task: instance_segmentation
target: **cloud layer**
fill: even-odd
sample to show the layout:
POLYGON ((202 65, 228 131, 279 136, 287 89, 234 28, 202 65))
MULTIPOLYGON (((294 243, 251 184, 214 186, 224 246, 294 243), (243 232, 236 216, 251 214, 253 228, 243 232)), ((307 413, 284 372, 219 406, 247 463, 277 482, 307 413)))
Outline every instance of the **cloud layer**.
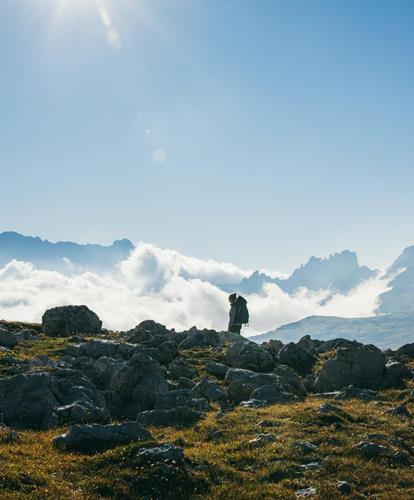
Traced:
MULTIPOLYGON (((141 243, 126 261, 121 261, 116 271, 106 274, 86 272, 69 276, 58 272, 39 269, 26 262, 12 261, 0 270, 0 319, 40 322, 43 311, 51 307, 70 304, 86 304, 100 316, 107 328, 122 330, 129 329, 144 319, 152 319, 178 329, 185 329, 195 325, 202 328, 226 329, 228 318, 227 294, 216 285, 234 283, 250 273, 231 264, 193 258, 170 250, 164 250, 148 244, 141 243)), ((286 323, 298 320, 310 315, 333 315, 345 317, 361 317, 373 315, 378 303, 378 295, 386 290, 386 281, 376 278, 363 283, 346 295, 336 294, 332 295, 327 291, 313 292, 303 289, 291 297, 276 285, 267 283, 260 294, 247 296, 251 318, 251 326, 244 331, 248 335, 265 332, 286 323)))

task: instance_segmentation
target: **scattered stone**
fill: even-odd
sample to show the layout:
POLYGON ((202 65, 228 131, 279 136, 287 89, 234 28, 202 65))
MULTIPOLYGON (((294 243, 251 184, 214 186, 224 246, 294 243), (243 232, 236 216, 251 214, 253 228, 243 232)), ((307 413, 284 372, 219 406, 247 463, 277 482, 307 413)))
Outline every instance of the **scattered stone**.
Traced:
POLYGON ((269 428, 276 427, 280 425, 278 422, 267 420, 262 420, 256 424, 259 427, 265 428, 269 428))
POLYGON ((176 426, 187 427, 195 424, 200 418, 202 414, 199 412, 186 407, 180 407, 167 410, 155 410, 145 411, 138 414, 137 421, 145 425, 161 426, 176 426))
POLYGON ((322 464, 319 462, 309 462, 311 463, 303 464, 298 466, 298 469, 302 471, 312 471, 319 470, 322 468, 322 464))
POLYGON ((0 443, 3 444, 7 444, 16 443, 20 442, 20 437, 18 433, 14 430, 10 428, 3 424, 0 424, 0 443))
POLYGON ((161 446, 152 447, 148 448, 142 448, 138 454, 142 461, 146 463, 171 462, 176 463, 182 462, 184 459, 184 452, 182 448, 178 446, 174 446, 173 444, 165 444, 161 446))
POLYGON ((337 489, 340 494, 345 495, 349 495, 352 491, 352 486, 349 482, 345 481, 339 481, 336 486, 337 489))
POLYGON ((255 437, 248 442, 249 446, 254 448, 264 446, 264 445, 275 441, 276 439, 272 434, 266 433, 264 434, 260 434, 255 437))
POLYGON ((307 441, 297 441, 293 443, 294 447, 302 452, 307 454, 312 453, 317 450, 318 446, 314 444, 307 441))
POLYGON ((239 405, 240 407, 252 409, 257 409, 265 407, 268 403, 265 401, 253 399, 252 399, 245 401, 241 401, 239 405))
POLYGON ((412 459, 410 453, 405 450, 400 450, 396 452, 391 456, 392 461, 397 464, 401 464, 405 465, 412 464, 412 459))
POLYGON ((361 457, 368 459, 373 459, 388 455, 390 451, 388 447, 383 445, 378 444, 374 442, 361 441, 361 442, 357 444, 354 448, 355 448, 361 457))
POLYGON ((60 424, 75 423, 100 423, 104 424, 110 422, 111 417, 106 407, 104 408, 100 408, 86 401, 76 401, 76 402, 56 408, 55 412, 58 417, 60 424))
POLYGON ((186 389, 179 389, 177 390, 171 390, 166 393, 158 395, 154 405, 154 409, 168 410, 180 407, 187 407, 200 412, 206 412, 211 410, 208 400, 204 397, 198 397, 192 390, 186 389))
POLYGON ((404 418, 411 418, 412 416, 411 414, 405 405, 401 405, 394 408, 388 410, 384 413, 399 417, 404 418))
POLYGON ((91 452, 107 449, 120 445, 152 439, 151 433, 135 422, 127 422, 120 424, 102 425, 98 424, 90 425, 76 425, 70 428, 69 432, 55 437, 53 441, 54 446, 59 449, 68 451, 91 452))
POLYGON ((316 495, 316 489, 317 488, 311 487, 307 488, 298 490, 295 492, 295 496, 298 498, 304 498, 311 497, 316 495))

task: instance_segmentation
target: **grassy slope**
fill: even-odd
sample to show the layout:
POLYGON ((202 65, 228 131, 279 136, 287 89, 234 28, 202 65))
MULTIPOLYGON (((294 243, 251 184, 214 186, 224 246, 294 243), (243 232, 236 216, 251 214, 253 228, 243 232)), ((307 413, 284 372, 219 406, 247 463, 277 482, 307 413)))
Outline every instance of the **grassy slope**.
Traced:
MULTIPOLYGON (((22 431, 18 433, 17 441, 8 443, 9 434, 0 432, 0 480, 1 498, 33 498, 86 499, 107 497, 120 499, 135 498, 146 495, 156 498, 212 498, 239 499, 294 498, 294 491, 314 485, 318 493, 317 499, 337 497, 336 482, 346 480, 355 486, 352 498, 414 499, 414 467, 396 463, 386 458, 374 461, 360 458, 352 447, 370 433, 384 434, 388 440, 377 442, 390 445, 388 439, 403 438, 409 448, 414 447, 414 430, 410 421, 384 414, 385 410, 398 404, 401 391, 385 391, 381 403, 365 403, 354 400, 335 404, 346 412, 345 417, 335 422, 325 422, 315 411, 324 401, 311 397, 302 403, 291 405, 277 405, 258 410, 238 409, 218 419, 214 411, 192 429, 158 428, 151 429, 156 443, 177 442, 184 446, 187 467, 174 465, 170 476, 159 475, 159 466, 142 465, 136 452, 145 444, 124 446, 91 456, 58 452, 51 446, 52 438, 66 429, 57 429, 41 432, 22 431), (247 442, 260 433, 271 433, 276 440, 259 448, 252 448, 247 442), (297 449, 292 443, 301 440, 317 444, 316 451, 306 454, 297 449), (318 471, 300 471, 299 465, 318 461, 324 466, 318 471), (263 428, 257 425, 262 420, 269 420, 274 426, 263 428), (210 436, 216 431, 221 431, 213 441, 210 436)), ((46 339, 36 344, 21 345, 18 357, 37 354, 44 348, 48 353, 55 354, 62 348, 61 341, 46 339)), ((211 350, 200 350, 198 359, 210 360, 211 350)), ((414 404, 408 404, 409 410, 414 413, 414 404)), ((196 359, 197 350, 190 354, 196 359)), ((391 445, 392 450, 398 451, 398 447, 391 445)))

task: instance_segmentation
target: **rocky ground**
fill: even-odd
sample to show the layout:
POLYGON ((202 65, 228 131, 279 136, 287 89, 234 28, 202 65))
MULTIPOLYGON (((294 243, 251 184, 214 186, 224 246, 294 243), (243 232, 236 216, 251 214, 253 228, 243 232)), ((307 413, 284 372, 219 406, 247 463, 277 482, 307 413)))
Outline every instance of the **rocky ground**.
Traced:
POLYGON ((44 314, 42 325, 0 322, 0 478, 1 498, 66 498, 81 499, 104 498, 239 498, 327 498, 336 497, 397 499, 414 498, 414 431, 411 423, 414 410, 414 344, 408 344, 395 351, 382 352, 374 346, 341 339, 320 342, 305 336, 298 342, 285 345, 275 340, 260 346, 235 334, 193 328, 184 332, 177 332, 153 321, 145 321, 129 332, 111 332, 104 330, 98 317, 86 308, 73 306, 53 309, 44 314))

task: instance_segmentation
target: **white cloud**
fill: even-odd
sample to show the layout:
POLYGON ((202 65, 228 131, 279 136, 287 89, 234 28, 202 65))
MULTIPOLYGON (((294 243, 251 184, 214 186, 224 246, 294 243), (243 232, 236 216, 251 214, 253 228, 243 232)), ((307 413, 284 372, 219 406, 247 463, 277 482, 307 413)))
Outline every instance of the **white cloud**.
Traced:
MULTIPOLYGON (((86 304, 100 316, 106 327, 116 329, 128 329, 145 319, 153 319, 176 329, 185 329, 193 326, 226 329, 228 317, 227 294, 218 288, 216 284, 235 283, 250 273, 230 264, 188 257, 171 250, 163 250, 152 245, 141 243, 126 261, 121 262, 116 272, 105 274, 85 272, 68 276, 58 272, 38 269, 28 263, 13 261, 0 270, 0 318, 11 320, 40 321, 44 311, 51 307, 70 304, 86 304)), ((377 305, 378 295, 386 289, 386 281, 376 278, 362 284, 346 295, 336 294, 331 297, 327 291, 313 292, 303 289, 292 297, 273 284, 266 284, 261 294, 247 296, 252 325, 244 331, 248 335, 265 332, 283 324, 301 319, 311 314, 351 317, 372 315, 377 305)))

